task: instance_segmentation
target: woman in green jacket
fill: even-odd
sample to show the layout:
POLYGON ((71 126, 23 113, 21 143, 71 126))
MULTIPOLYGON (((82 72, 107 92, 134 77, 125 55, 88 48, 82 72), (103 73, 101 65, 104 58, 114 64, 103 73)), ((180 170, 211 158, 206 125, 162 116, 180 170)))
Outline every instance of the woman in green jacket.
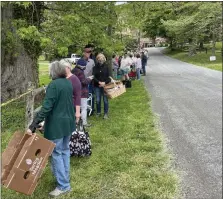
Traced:
POLYGON ((50 69, 50 73, 52 80, 48 86, 42 107, 39 113, 37 114, 32 123, 26 133, 35 133, 36 128, 40 127, 39 123, 40 123, 45 119, 44 137, 49 140, 55 143, 56 145, 52 154, 51 162, 52 166, 52 171, 56 178, 57 184, 56 189, 49 193, 52 196, 57 196, 63 193, 70 191, 70 150, 69 145, 70 137, 72 133, 75 129, 75 117, 73 99, 73 88, 71 83, 66 77, 66 65, 61 62, 56 61, 51 64, 50 69))

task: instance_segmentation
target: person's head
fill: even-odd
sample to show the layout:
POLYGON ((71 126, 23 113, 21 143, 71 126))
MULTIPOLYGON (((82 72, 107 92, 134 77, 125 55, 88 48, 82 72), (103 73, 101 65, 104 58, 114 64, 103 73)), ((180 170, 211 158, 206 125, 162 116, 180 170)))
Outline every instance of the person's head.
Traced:
POLYGON ((105 56, 101 53, 99 53, 96 58, 96 59, 99 64, 104 64, 102 63, 106 62, 106 60, 105 56))
POLYGON ((126 58, 127 57, 127 53, 125 53, 123 57, 126 58))
POLYGON ((131 53, 129 56, 131 59, 133 57, 131 53))
POLYGON ((86 45, 84 48, 84 53, 83 51, 84 57, 85 59, 89 59, 92 52, 92 47, 90 45, 86 45))
POLYGON ((83 70, 85 70, 86 69, 87 61, 82 58, 83 59, 79 59, 77 62, 77 67, 83 70))
POLYGON ((112 58, 115 58, 116 56, 117 55, 112 55, 112 58))
POLYGON ((53 81, 54 80, 58 78, 66 78, 66 74, 67 76, 66 71, 67 65, 63 62, 57 61, 55 61, 51 63, 50 66, 50 75, 53 81))
POLYGON ((140 58, 140 54, 136 54, 136 58, 140 58))
POLYGON ((69 61, 65 59, 62 59, 58 62, 61 64, 66 66, 65 70, 66 68, 66 76, 70 75, 71 73, 72 66, 70 62, 69 61))

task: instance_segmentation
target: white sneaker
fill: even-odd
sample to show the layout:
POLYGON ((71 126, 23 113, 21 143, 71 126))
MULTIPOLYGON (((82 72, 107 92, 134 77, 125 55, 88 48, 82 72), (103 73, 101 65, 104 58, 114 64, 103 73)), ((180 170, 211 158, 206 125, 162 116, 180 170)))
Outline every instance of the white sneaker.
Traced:
POLYGON ((48 194, 51 196, 56 197, 62 194, 69 192, 71 190, 66 190, 62 191, 64 190, 60 190, 57 188, 48 194))

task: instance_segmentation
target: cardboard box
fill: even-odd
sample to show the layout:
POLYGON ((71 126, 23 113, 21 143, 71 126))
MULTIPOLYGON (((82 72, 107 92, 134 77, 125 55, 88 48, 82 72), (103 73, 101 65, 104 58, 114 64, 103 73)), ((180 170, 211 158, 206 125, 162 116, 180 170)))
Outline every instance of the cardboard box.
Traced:
POLYGON ((2 183, 5 187, 27 195, 31 195, 34 191, 37 185, 39 179, 47 163, 48 158, 51 154, 56 144, 48 140, 37 134, 33 136, 19 132, 15 132, 5 151, 3 152, 2 157, 2 173, 1 177, 2 183))

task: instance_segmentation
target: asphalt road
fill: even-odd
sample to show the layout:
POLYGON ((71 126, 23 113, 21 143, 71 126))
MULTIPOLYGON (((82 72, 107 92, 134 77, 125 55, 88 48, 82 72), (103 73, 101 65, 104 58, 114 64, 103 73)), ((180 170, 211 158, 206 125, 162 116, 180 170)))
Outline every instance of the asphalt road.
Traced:
POLYGON ((160 127, 168 141, 168 145, 174 157, 174 164, 175 168, 179 173, 181 180, 182 193, 180 198, 189 199, 222 199, 222 72, 212 70, 186 63, 166 56, 162 54, 160 48, 149 48, 149 57, 147 68, 147 75, 144 79, 146 87, 152 98, 152 107, 154 112, 158 115, 160 122, 160 127))

